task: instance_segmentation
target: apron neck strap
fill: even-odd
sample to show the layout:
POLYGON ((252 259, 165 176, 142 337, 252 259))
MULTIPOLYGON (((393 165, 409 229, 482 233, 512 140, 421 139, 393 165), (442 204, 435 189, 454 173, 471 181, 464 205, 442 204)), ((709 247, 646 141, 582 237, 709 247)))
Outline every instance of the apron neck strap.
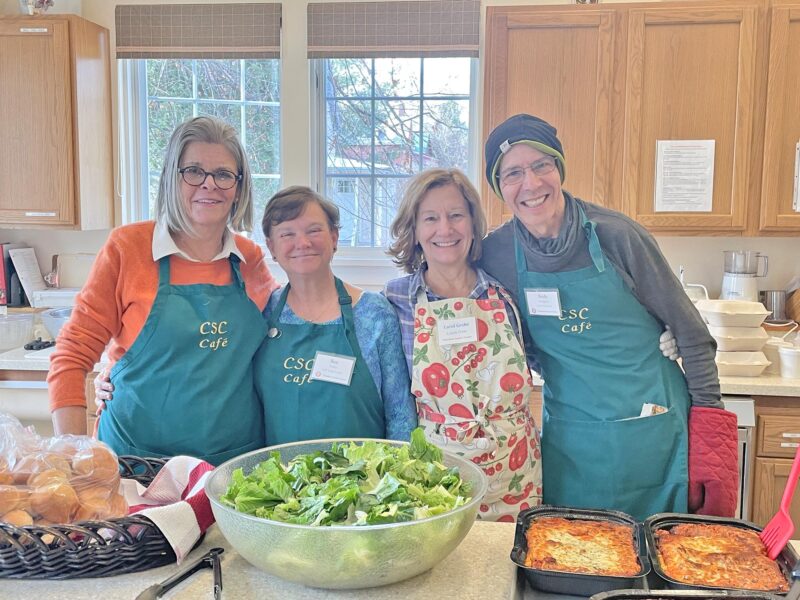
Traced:
MULTIPOLYGON (((343 282, 335 276, 334 280, 338 296, 342 320, 349 338, 350 331, 354 333, 354 322, 352 306, 352 297, 348 294, 343 282)), ((287 283, 280 295, 277 303, 269 318, 270 326, 272 326, 279 321, 280 316, 286 303, 291 284, 287 283)))
POLYGON ((583 208, 578 204, 578 211, 581 221, 581 225, 588 240, 589 252, 593 263, 596 269, 601 273, 605 271, 605 261, 600 243, 596 231, 596 224, 587 217, 583 208))
MULTIPOLYGON (((170 255, 159 258, 159 290, 170 286, 170 255)), ((239 263, 240 259, 237 255, 231 254, 229 258, 232 274, 232 280, 240 289, 244 290, 245 286, 243 278, 241 274, 239 263)))

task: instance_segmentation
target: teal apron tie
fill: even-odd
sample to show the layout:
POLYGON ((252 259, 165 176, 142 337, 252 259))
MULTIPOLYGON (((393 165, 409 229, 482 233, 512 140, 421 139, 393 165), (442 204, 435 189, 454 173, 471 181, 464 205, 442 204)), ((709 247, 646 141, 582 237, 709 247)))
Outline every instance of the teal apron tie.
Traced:
POLYGON ((253 386, 252 358, 266 334, 264 319, 255 304, 248 298, 240 272, 238 256, 232 255, 230 259, 233 283, 223 286, 208 284, 170 285, 170 257, 159 260, 159 281, 157 294, 144 326, 131 347, 112 368, 111 380, 115 387, 114 398, 109 402, 99 421, 98 437, 118 453, 157 457, 183 454, 202 458, 216 465, 237 455, 263 446, 263 414, 253 386))
POLYGON ((544 381, 544 405, 542 429, 543 487, 544 503, 583 508, 604 508, 624 511, 640 519, 661 511, 687 512, 687 462, 689 393, 680 367, 660 354, 658 343, 662 328, 639 302, 604 256, 593 222, 589 221, 581 207, 580 215, 589 243, 592 267, 552 274, 528 271, 524 253, 516 235, 514 240, 520 300, 526 300, 525 288, 558 288, 561 305, 561 317, 531 315, 525 302, 522 309, 535 343, 544 381), (652 403, 670 409, 662 414, 639 418, 643 403, 652 403))
POLYGON ((279 319, 286 302, 290 285, 283 289, 268 324, 270 335, 257 353, 254 363, 256 387, 264 406, 267 445, 315 439, 349 437, 385 438, 384 407, 374 381, 364 360, 356 337, 351 299, 341 281, 336 277, 335 282, 341 310, 342 320, 341 326, 310 323, 294 324, 280 323, 279 319), (309 380, 316 351, 356 358, 350 386, 319 380, 309 380))

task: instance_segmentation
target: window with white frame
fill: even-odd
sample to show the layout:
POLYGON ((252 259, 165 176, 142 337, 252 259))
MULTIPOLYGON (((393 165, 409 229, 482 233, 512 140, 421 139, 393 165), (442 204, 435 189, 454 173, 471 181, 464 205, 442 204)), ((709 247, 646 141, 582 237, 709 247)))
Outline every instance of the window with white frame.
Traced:
POLYGON ((431 167, 455 167, 469 173, 471 150, 470 117, 474 86, 475 60, 467 57, 433 57, 429 58, 332 58, 317 60, 319 104, 323 107, 320 111, 320 129, 317 133, 317 147, 321 155, 323 194, 339 206, 341 213, 340 247, 385 248, 391 241, 390 225, 396 214, 405 182, 415 173, 431 167))
MULTIPOLYGON (((236 129, 246 150, 253 178, 254 214, 259 218, 268 199, 279 189, 280 180, 280 65, 277 59, 135 59, 141 97, 138 104, 142 108, 139 153, 140 175, 143 179, 140 189, 150 191, 139 210, 142 218, 152 217, 166 146, 175 127, 188 118, 203 115, 215 116, 227 122, 236 129)), ((255 226, 252 237, 258 241, 264 241, 260 228, 255 226)))

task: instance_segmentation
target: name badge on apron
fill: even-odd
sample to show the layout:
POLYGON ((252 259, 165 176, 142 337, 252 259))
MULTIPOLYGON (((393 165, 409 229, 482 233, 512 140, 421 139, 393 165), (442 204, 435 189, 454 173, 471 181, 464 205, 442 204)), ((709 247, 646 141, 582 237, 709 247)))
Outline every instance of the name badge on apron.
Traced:
POLYGON ((461 344, 477 341, 477 325, 475 317, 460 318, 437 321, 437 337, 440 348, 455 344, 461 344))
POLYGON ((314 360, 314 365, 309 380, 317 380, 349 386, 353 373, 356 359, 353 357, 317 351, 314 360))
POLYGON ((525 297, 529 315, 536 316, 552 316, 561 317, 561 308, 559 290, 556 288, 525 288, 525 297))

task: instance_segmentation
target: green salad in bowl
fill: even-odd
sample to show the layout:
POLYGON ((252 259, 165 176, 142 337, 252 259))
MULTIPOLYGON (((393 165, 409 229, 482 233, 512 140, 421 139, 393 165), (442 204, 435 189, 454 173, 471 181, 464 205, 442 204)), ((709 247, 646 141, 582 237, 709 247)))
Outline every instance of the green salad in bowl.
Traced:
POLYGON ((398 582, 426 571, 447 556, 466 536, 476 517, 479 504, 488 486, 483 472, 469 460, 447 453, 427 442, 421 429, 414 430, 410 443, 367 439, 318 440, 285 444, 251 452, 218 466, 204 485, 218 524, 227 541, 249 562, 273 575, 308 586, 336 589, 364 588, 398 582))

